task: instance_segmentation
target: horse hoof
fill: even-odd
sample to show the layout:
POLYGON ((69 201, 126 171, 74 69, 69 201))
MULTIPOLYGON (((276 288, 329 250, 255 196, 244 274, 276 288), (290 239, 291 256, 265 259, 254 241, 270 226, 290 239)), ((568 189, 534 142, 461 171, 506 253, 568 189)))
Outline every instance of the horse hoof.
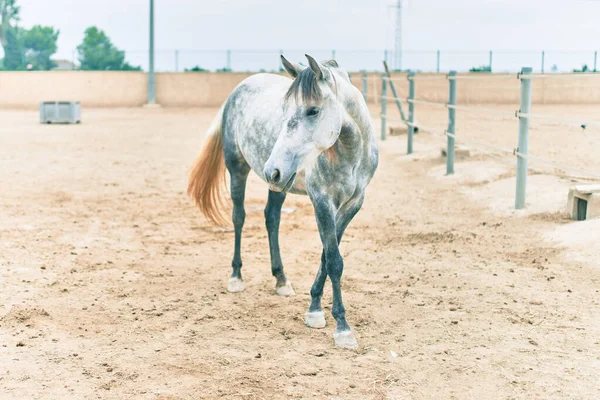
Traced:
POLYGON ((326 326, 326 322, 323 311, 317 311, 313 312, 307 312, 305 316, 305 324, 309 327, 318 329, 323 328, 326 326))
POLYGON ((333 336, 334 336, 335 345, 340 348, 347 349, 355 350, 359 347, 356 339, 352 331, 343 331, 341 332, 335 332, 333 336))
POLYGON ((295 292, 290 281, 286 281, 285 285, 277 287, 276 289, 276 293, 281 296, 291 296, 295 295, 295 292))
POLYGON ((239 278, 235 277, 233 277, 229 279, 228 284, 228 291, 232 293, 242 292, 244 289, 244 285, 243 281, 239 278))

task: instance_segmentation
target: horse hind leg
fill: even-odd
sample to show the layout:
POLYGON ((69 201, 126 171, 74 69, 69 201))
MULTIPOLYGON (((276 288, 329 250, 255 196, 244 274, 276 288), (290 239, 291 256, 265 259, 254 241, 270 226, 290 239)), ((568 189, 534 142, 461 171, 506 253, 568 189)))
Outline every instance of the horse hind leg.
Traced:
POLYGON ((327 276, 324 250, 322 253, 320 266, 310 292, 311 296, 311 303, 308 311, 305 316, 305 324, 309 327, 317 329, 323 328, 326 326, 326 322, 323 310, 322 311, 321 300, 324 286, 327 276))
POLYGON ((281 193, 269 191, 268 200, 264 213, 269 242, 271 261, 271 268, 273 276, 276 278, 276 293, 282 296, 296 295, 291 283, 287 279, 285 275, 281 258, 279 244, 279 227, 280 223, 281 209, 286 197, 286 193, 281 193))
POLYGON ((241 273, 242 264, 241 253, 241 243, 242 231, 245 220, 245 214, 244 203, 247 178, 250 170, 249 166, 245 163, 228 163, 227 167, 230 173, 231 179, 230 188, 233 205, 233 210, 232 217, 235 233, 235 241, 234 254, 232 262, 232 273, 228 283, 228 292, 240 292, 244 290, 244 285, 241 273))

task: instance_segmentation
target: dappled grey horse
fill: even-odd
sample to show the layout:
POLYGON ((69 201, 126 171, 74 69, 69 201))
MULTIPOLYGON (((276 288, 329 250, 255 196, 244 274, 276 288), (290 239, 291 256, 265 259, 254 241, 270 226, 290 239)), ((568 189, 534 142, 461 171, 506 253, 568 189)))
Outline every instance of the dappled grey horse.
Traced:
POLYGON ((344 348, 357 348, 357 342, 347 322, 341 292, 343 261, 339 247, 345 229, 362 206, 366 187, 373 176, 378 162, 378 149, 368 109, 361 93, 350 82, 348 74, 333 59, 320 63, 307 55, 310 68, 281 58, 283 65, 294 80, 276 74, 256 74, 246 79, 236 87, 220 110, 209 130, 204 149, 191 170, 188 191, 206 217, 214 223, 223 224, 222 184, 226 167, 230 174, 230 191, 233 204, 233 222, 235 230, 235 247, 232 265, 233 271, 227 287, 230 292, 238 292, 244 289, 241 273, 242 262, 240 251, 242 229, 245 219, 244 202, 246 182, 250 170, 255 171, 269 186, 268 201, 264 212, 270 248, 272 273, 276 279, 276 293, 286 296, 295 294, 292 286, 285 276, 279 248, 278 238, 281 209, 287 193, 307 194, 312 202, 323 247, 320 266, 311 291, 312 300, 305 319, 306 326, 322 329, 327 324, 320 304, 327 275, 332 282, 333 294, 332 314, 337 324, 334 335, 335 345, 344 348))

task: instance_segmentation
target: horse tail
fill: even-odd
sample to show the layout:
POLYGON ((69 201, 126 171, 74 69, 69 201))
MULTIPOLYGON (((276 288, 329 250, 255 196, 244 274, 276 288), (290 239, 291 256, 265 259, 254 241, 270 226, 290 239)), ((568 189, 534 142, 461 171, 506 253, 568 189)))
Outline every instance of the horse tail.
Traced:
POLYGON ((223 196, 223 191, 226 181, 223 144, 222 125, 223 113, 225 104, 223 105, 209 127, 206 140, 203 149, 190 170, 187 193, 192 199, 207 219, 215 225, 223 226, 229 224, 223 215, 222 211, 225 207, 223 196))

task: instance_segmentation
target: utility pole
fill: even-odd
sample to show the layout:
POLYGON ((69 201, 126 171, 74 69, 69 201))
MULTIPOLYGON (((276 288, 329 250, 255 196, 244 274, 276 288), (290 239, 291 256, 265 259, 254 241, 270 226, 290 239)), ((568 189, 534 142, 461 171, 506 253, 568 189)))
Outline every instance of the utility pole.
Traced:
POLYGON ((394 56, 394 62, 396 70, 402 70, 402 54, 403 50, 402 45, 402 0, 397 0, 396 9, 395 39, 394 56))
POLYGON ((150 0, 150 7, 149 30, 149 61, 148 84, 148 106, 153 106, 156 104, 155 91, 155 84, 154 55, 154 0, 150 0))

